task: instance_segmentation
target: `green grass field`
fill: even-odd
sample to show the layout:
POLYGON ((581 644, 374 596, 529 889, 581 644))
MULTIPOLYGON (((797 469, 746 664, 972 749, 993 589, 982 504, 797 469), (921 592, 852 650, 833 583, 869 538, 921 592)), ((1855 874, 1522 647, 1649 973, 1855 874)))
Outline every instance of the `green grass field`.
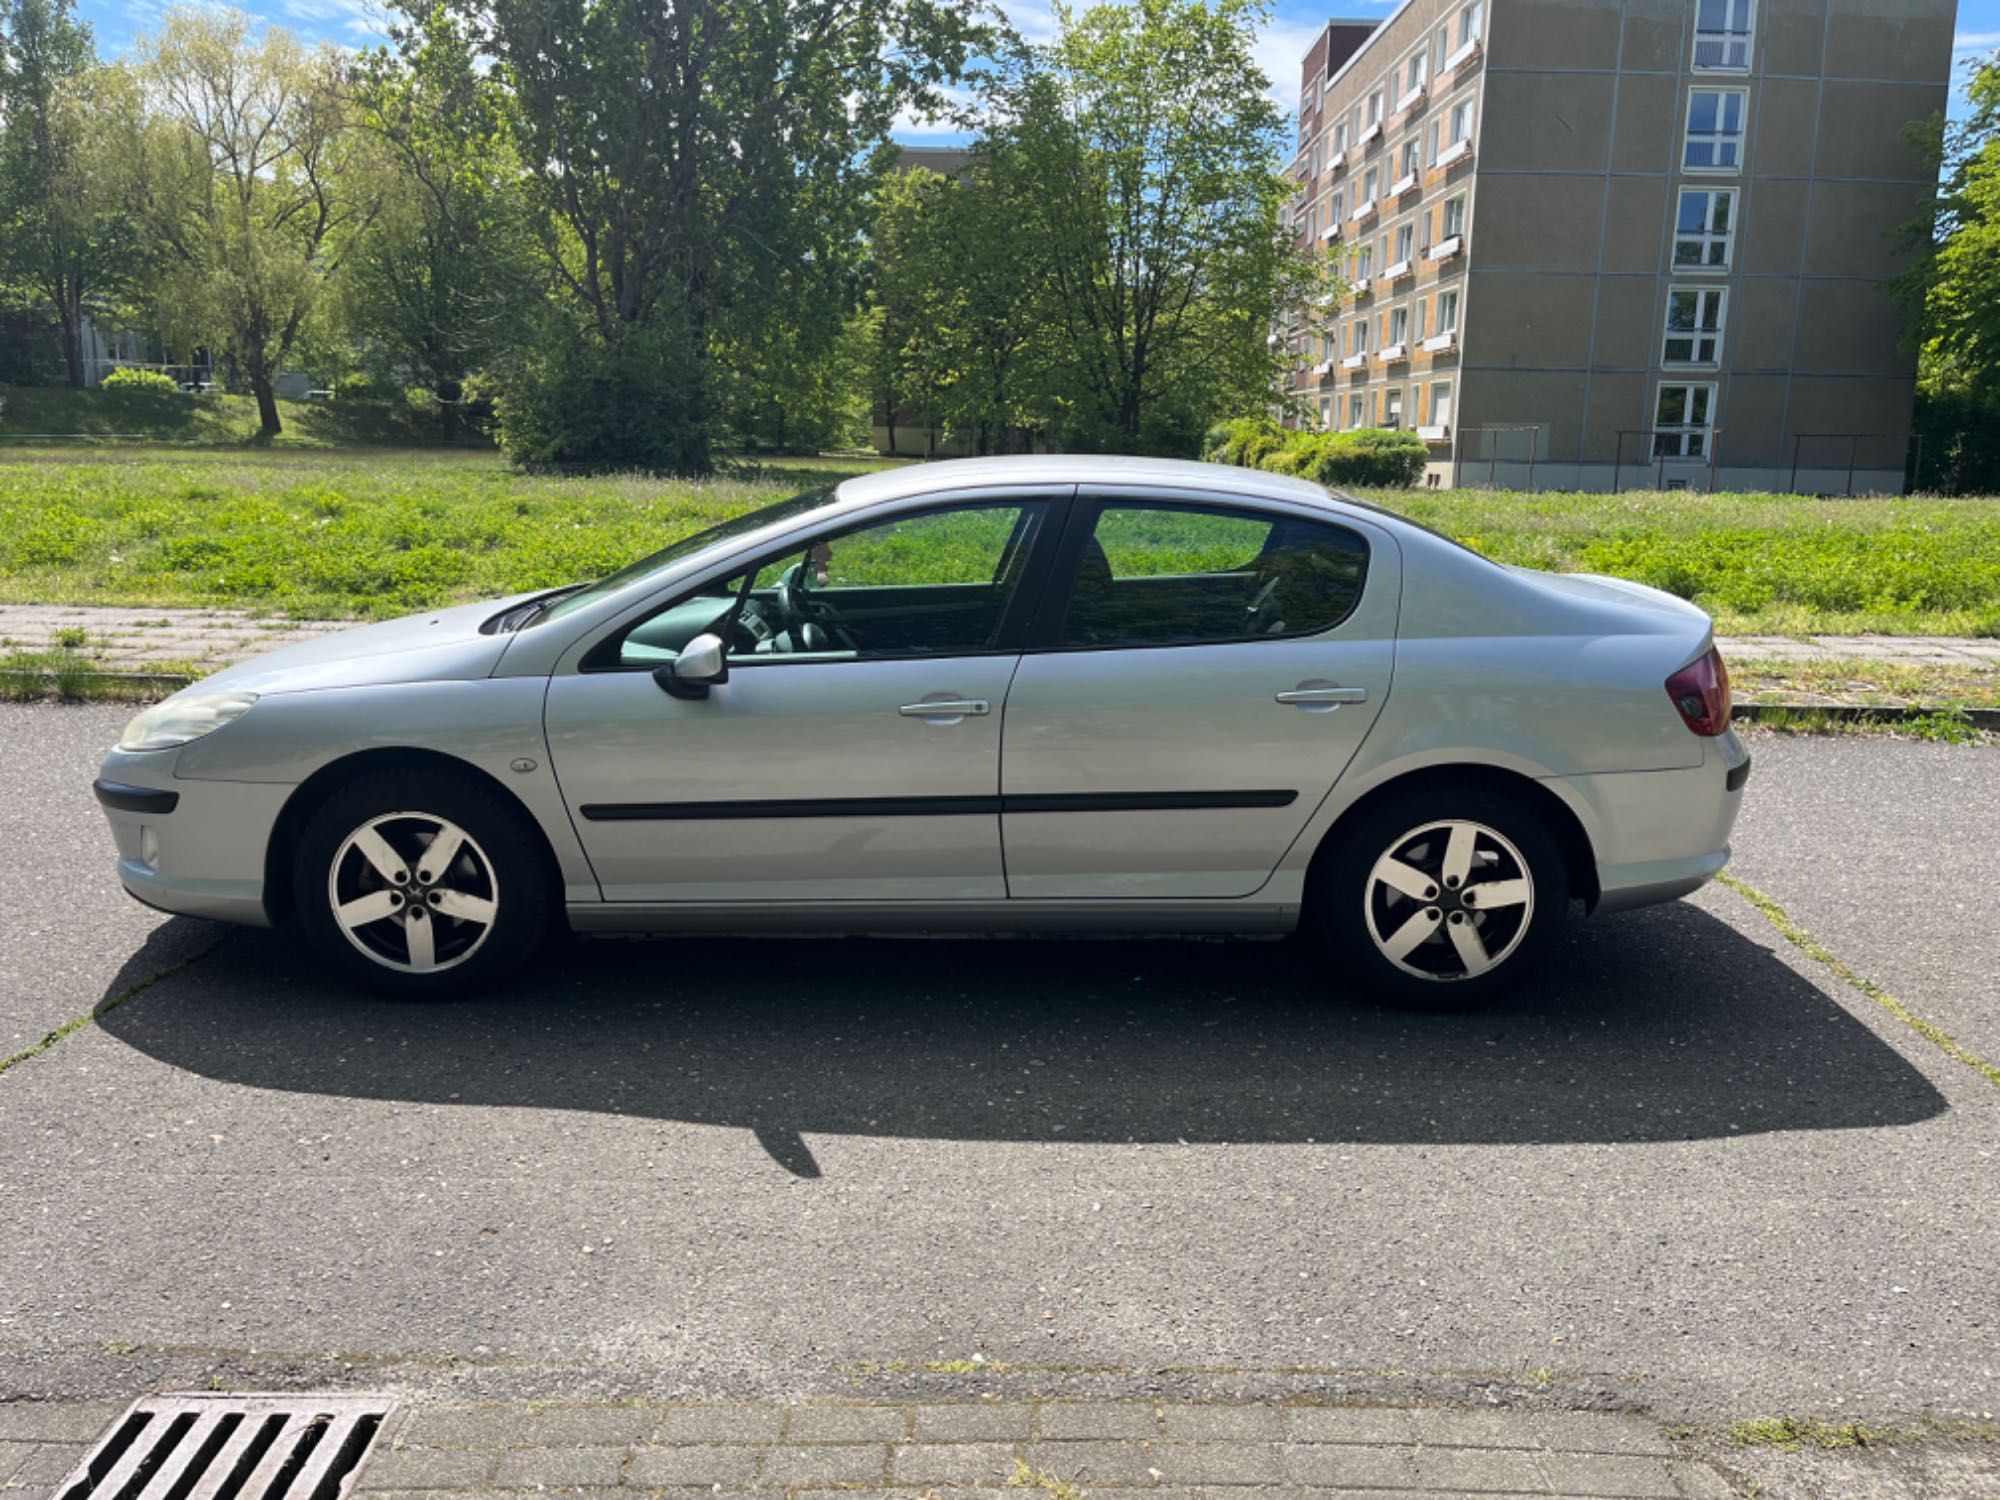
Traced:
POLYGON ((283 432, 267 446, 259 439, 259 418, 253 397, 227 394, 161 394, 132 390, 75 391, 66 388, 10 387, 0 392, 0 450, 69 439, 81 453, 122 441, 207 447, 257 446, 278 449, 323 449, 359 445, 442 446, 436 418, 415 407, 370 401, 278 402, 283 432))
MULTIPOLYGON (((0 446, 0 601, 234 606, 309 616, 384 616, 437 604, 592 578, 737 511, 881 465, 867 458, 799 460, 727 466, 719 477, 697 483, 629 477, 571 479, 517 474, 495 455, 448 450, 276 449, 74 451, 0 446)), ((2000 635, 2000 501, 1822 500, 1783 496, 1674 494, 1574 495, 1394 491, 1370 496, 1502 561, 1631 577, 1696 601, 1729 633, 1863 632, 2000 635)))

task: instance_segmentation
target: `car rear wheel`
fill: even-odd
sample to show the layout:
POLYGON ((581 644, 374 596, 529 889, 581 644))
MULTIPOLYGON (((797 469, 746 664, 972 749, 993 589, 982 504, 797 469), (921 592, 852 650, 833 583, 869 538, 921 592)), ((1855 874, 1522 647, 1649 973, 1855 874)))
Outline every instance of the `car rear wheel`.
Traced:
POLYGON ((1386 803, 1365 813, 1353 827, 1336 830, 1337 845, 1314 891, 1310 918, 1343 973, 1396 1004, 1429 1009, 1467 1008, 1486 1003, 1518 985, 1545 956, 1558 934, 1569 901, 1568 874, 1559 844, 1532 811, 1511 797, 1486 791, 1429 791, 1386 803))
POLYGON ((548 924, 552 889, 534 832, 517 810, 477 783, 445 773, 421 771, 363 778, 335 792, 309 819, 297 846, 293 885, 304 930, 321 956, 352 979, 387 993, 412 997, 453 995, 484 987, 516 969, 536 949, 548 924))

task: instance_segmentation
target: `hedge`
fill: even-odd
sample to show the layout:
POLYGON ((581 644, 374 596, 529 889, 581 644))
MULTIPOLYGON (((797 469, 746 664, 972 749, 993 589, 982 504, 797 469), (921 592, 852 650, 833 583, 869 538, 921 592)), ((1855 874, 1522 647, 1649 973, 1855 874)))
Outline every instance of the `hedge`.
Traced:
POLYGON ((1359 429, 1342 432, 1289 431, 1264 418, 1244 418, 1218 424, 1207 433, 1202 454, 1208 461, 1263 469, 1301 477, 1328 486, 1412 487, 1419 481, 1428 460, 1427 446, 1415 433, 1397 429, 1359 429))

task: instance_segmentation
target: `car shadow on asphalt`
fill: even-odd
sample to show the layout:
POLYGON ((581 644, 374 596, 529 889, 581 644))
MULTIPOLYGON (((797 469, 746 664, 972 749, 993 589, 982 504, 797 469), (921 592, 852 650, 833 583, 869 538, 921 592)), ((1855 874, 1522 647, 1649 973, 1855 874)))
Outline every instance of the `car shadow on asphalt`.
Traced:
POLYGON ((141 1053, 202 1076, 262 1089, 443 1104, 592 1111, 751 1129, 777 1163, 803 1178, 820 1172, 804 1137, 818 1133, 969 1140, 1084 1142, 1626 1143, 1725 1138, 1760 1132, 1888 1127, 1935 1117, 1947 1102, 1907 1060, 1771 952, 1697 906, 1681 903, 1572 925, 1554 959, 1536 982, 1495 1008, 1472 1014, 1401 1014, 1342 992, 1336 966, 1308 942, 681 938, 568 944, 502 993, 451 1003, 398 1003, 347 990, 283 934, 243 932, 101 1016, 102 1028, 141 1053), (362 1032, 387 1044, 353 1058, 352 1036, 362 1032))

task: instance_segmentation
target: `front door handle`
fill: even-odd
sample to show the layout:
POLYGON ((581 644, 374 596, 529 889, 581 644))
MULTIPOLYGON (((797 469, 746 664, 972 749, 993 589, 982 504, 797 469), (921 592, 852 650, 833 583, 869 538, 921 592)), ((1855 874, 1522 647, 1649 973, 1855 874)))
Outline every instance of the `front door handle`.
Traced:
POLYGON ((990 700, 976 699, 946 699, 926 701, 903 705, 898 710, 899 715, 930 720, 953 720, 969 716, 987 716, 991 710, 990 700))
POLYGON ((1278 692, 1275 696, 1276 703, 1287 705, 1333 705, 1367 702, 1367 690, 1363 687, 1328 686, 1324 687, 1304 688, 1278 692))

